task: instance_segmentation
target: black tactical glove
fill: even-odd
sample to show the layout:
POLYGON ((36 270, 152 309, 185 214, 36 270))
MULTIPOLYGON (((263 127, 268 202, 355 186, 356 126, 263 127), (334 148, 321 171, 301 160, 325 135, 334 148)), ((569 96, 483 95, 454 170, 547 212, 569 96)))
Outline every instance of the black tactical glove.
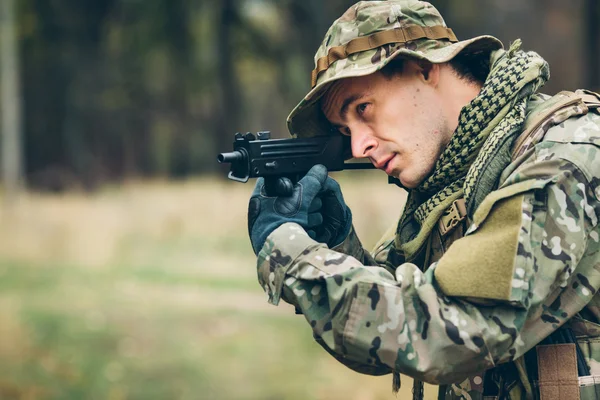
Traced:
POLYGON ((328 176, 322 190, 317 197, 321 199, 322 205, 319 211, 321 218, 313 217, 315 223, 321 219, 322 223, 318 226, 311 227, 315 234, 310 236, 318 242, 325 243, 332 248, 342 243, 349 234, 352 224, 352 213, 344 201, 339 184, 333 179, 328 176))
POLYGON ((314 165, 299 182, 294 185, 292 195, 288 197, 267 197, 264 188, 264 179, 258 178, 253 194, 250 199, 248 211, 248 229, 253 249, 256 255, 263 246, 269 234, 281 225, 288 222, 293 222, 302 226, 310 234, 314 234, 314 229, 323 225, 323 216, 318 211, 322 206, 322 201, 316 197, 323 190, 323 186, 327 179, 327 169, 322 165, 314 165))

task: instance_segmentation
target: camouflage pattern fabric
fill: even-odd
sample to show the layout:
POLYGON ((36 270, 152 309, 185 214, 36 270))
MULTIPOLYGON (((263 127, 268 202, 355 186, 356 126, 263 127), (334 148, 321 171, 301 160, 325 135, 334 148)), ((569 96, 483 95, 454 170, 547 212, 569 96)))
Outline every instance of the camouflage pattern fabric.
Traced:
MULTIPOLYGON (((496 382, 510 380, 509 395, 512 400, 531 394, 531 386, 516 384, 525 374, 521 356, 546 336, 577 314, 584 316, 586 323, 600 322, 600 298, 596 294, 600 284, 598 253, 600 240, 597 220, 600 209, 600 116, 594 112, 583 117, 570 118, 542 126, 547 137, 508 165, 492 192, 474 212, 475 216, 462 243, 478 243, 479 254, 493 253, 497 248, 493 240, 485 240, 486 227, 510 215, 509 237, 514 238, 514 249, 505 256, 501 266, 493 262, 480 266, 490 269, 498 267, 505 291, 491 298, 475 290, 459 293, 464 287, 474 289, 478 286, 472 274, 461 274, 461 265, 476 267, 479 260, 473 258, 468 250, 438 260, 429 266, 407 263, 403 255, 394 250, 395 234, 383 239, 372 254, 364 249, 353 229, 343 243, 332 249, 309 238, 301 227, 290 223, 282 225, 269 236, 258 256, 258 278, 273 305, 282 299, 300 309, 313 330, 316 341, 340 362, 357 371, 375 375, 400 372, 430 383, 448 384, 439 398, 454 399, 482 399, 484 371, 499 365, 489 377, 496 382)), ((393 41, 355 53, 337 54, 325 70, 317 69, 315 85, 288 117, 288 127, 293 136, 302 137, 331 134, 330 126, 320 111, 319 100, 333 82, 342 78, 367 75, 379 70, 396 57, 423 59, 433 63, 447 62, 459 54, 486 55, 502 48, 501 42, 488 35, 454 43, 453 35, 436 39, 428 35, 408 40, 393 41)), ((351 7, 328 31, 315 57, 315 64, 334 49, 348 45, 357 38, 371 38, 383 31, 401 31, 401 36, 410 37, 413 31, 447 31, 446 23, 431 4, 415 0, 361 1, 351 7)), ((589 366, 600 365, 600 333, 586 337, 584 353, 589 366)), ((482 185, 477 180, 472 188, 474 192, 482 185)))
MULTIPOLYGON (((335 62, 326 70, 319 74, 316 84, 313 88, 291 112, 287 120, 288 128, 291 134, 298 137, 308 137, 331 134, 330 125, 321 114, 318 101, 333 82, 343 78, 368 75, 382 68, 395 58, 400 57, 425 60, 435 63, 447 62, 459 54, 485 54, 503 47, 502 42, 491 36, 485 35, 453 43, 446 39, 436 40, 424 38, 403 42, 389 43, 373 49, 352 54, 335 62)), ((388 1, 361 1, 352 6, 338 19, 334 22, 327 32, 321 45, 315 55, 315 64, 333 48, 347 43, 354 39, 393 29, 402 29, 438 27, 446 27, 444 20, 434 6, 427 2, 415 0, 392 0, 388 1)))
MULTIPOLYGON (((435 262, 424 271, 412 263, 387 264, 391 241, 384 241, 372 256, 362 248, 353 230, 347 241, 334 250, 314 241, 297 225, 289 223, 281 226, 269 236, 258 257, 258 279, 272 304, 278 304, 281 299, 294 305, 302 311, 318 342, 337 359, 354 370, 371 374, 399 372, 433 384, 449 384, 453 398, 470 398, 467 382, 473 388, 480 384, 479 379, 469 379, 492 367, 517 359, 564 323, 579 313, 591 324, 600 322, 600 298, 596 294, 600 286, 600 230, 597 223, 600 212, 600 115, 596 112, 570 119, 549 128, 543 140, 507 167, 496 192, 504 193, 467 232, 465 240, 481 234, 480 227, 499 210, 503 199, 516 199, 520 210, 518 241, 510 266, 512 290, 508 299, 484 299, 448 295, 440 286, 435 272, 440 262, 435 262)), ((598 328, 595 337, 589 340, 586 355, 593 374, 600 363, 600 355, 594 352, 600 337, 598 328)), ((463 252, 464 262, 472 262, 469 252, 463 252)), ((470 276, 462 276, 467 285, 470 276)), ((473 396, 482 392, 472 389, 473 396)))
POLYGON ((510 162, 510 147, 513 140, 522 129, 526 116, 525 111, 531 97, 546 81, 549 75, 548 65, 544 59, 534 52, 524 52, 519 50, 521 42, 516 40, 508 51, 500 50, 492 52, 490 59, 491 69, 478 95, 461 110, 458 126, 450 141, 440 156, 431 174, 416 188, 410 191, 404 211, 398 226, 395 249, 409 260, 414 260, 421 250, 442 213, 458 198, 464 196, 470 216, 484 197, 491 191, 504 167, 510 162))

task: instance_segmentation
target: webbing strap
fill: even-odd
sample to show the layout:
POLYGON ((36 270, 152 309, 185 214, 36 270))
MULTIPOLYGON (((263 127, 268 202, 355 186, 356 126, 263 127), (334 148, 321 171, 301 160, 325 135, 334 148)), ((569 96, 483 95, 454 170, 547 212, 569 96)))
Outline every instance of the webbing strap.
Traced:
POLYGON ((599 108, 600 106, 600 94, 587 90, 577 90, 576 92, 582 99, 585 104, 590 108, 599 108))
POLYGON ((562 109, 580 104, 585 104, 585 108, 580 107, 572 110, 572 116, 586 114, 589 108, 600 108, 600 95, 590 91, 584 90, 577 90, 576 92, 562 91, 549 102, 554 102, 545 110, 530 120, 528 120, 524 130, 516 140, 513 150, 512 155, 513 160, 522 155, 524 151, 528 149, 531 142, 536 142, 542 139, 542 137, 534 138, 542 124, 546 121, 553 115, 562 109))
POLYGON ((390 43, 405 43, 424 38, 435 40, 447 39, 451 42, 457 42, 458 40, 452 30, 452 29, 439 25, 428 27, 414 25, 412 26, 387 30, 356 38, 351 40, 344 45, 330 48, 327 55, 322 57, 317 60, 316 67, 312 72, 311 81, 311 87, 315 88, 317 81, 318 75, 322 72, 328 69, 330 65, 339 60, 347 58, 349 55, 377 48, 390 43))

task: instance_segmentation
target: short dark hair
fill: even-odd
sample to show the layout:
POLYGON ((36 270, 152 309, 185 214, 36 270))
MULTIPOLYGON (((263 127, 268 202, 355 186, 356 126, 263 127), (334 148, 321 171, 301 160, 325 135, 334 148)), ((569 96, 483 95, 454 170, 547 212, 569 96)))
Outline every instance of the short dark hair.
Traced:
POLYGON ((404 66, 406 59, 398 57, 392 60, 385 65, 380 71, 385 78, 390 79, 395 76, 403 73, 404 66))
MULTIPOLYGON (((451 60, 448 63, 459 78, 471 83, 483 84, 489 72, 489 53, 477 52, 479 53, 460 53, 451 60)), ((407 59, 403 58, 398 58, 389 62, 381 71, 384 76, 389 79, 398 74, 403 73, 404 64, 407 59)))
POLYGON ((460 53, 451 60, 450 59, 449 64, 455 72, 459 78, 465 79, 467 81, 473 83, 483 84, 488 76, 490 69, 490 61, 489 52, 477 52, 475 53, 460 53))

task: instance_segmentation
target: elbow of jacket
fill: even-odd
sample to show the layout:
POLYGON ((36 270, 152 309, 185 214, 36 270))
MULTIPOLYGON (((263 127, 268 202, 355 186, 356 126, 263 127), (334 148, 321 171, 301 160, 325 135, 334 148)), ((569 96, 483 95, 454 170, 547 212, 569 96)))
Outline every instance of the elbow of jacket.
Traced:
POLYGON ((483 370, 471 371, 468 372, 464 370, 457 370, 450 366, 442 369, 438 368, 433 368, 425 370, 417 370, 402 372, 405 374, 410 376, 415 379, 419 380, 432 385, 448 385, 463 382, 464 380, 477 374, 483 372, 483 370))
POLYGON ((487 357, 483 358, 479 357, 466 357, 461 360, 457 357, 452 357, 448 356, 429 358, 424 362, 420 362, 414 367, 404 372, 414 378, 433 385, 445 385, 462 382, 466 379, 481 373, 490 368, 494 367, 494 363, 487 357))

